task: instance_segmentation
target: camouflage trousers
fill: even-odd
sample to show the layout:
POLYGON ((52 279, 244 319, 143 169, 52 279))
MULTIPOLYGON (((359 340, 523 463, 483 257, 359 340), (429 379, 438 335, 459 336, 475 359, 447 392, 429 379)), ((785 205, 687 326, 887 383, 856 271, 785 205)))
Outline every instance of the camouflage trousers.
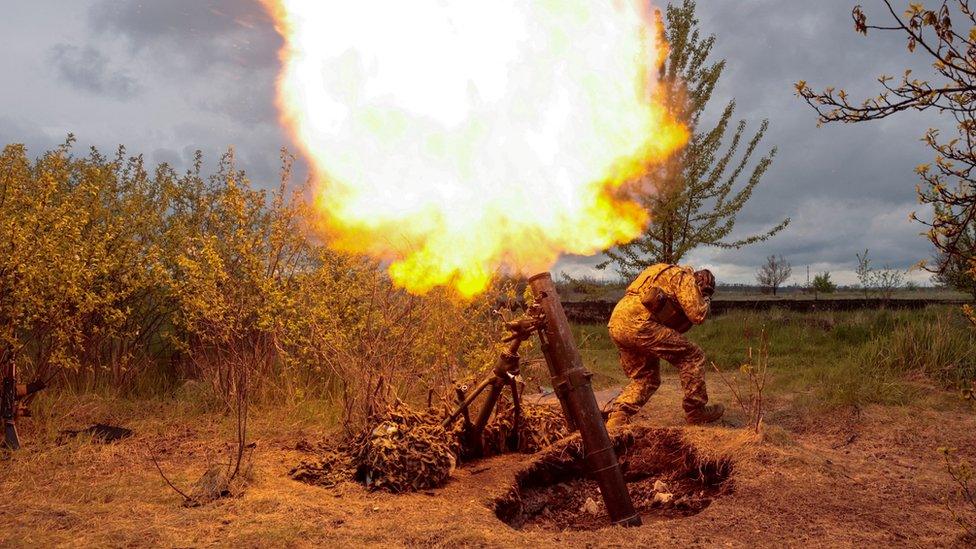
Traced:
POLYGON ((683 407, 686 413, 704 406, 708 400, 704 378, 705 355, 700 348, 677 331, 652 321, 647 321, 635 326, 618 327, 611 324, 610 334, 619 351, 621 365, 625 373, 632 381, 616 399, 614 409, 634 416, 660 386, 660 358, 664 359, 677 368, 684 392, 683 407))

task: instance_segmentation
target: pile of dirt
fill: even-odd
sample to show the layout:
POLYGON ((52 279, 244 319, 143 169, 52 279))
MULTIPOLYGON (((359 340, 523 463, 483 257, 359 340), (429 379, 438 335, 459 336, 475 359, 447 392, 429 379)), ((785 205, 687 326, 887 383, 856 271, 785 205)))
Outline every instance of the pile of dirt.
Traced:
MULTIPOLYGON (((681 429, 657 429, 634 425, 630 430, 611 434, 635 508, 645 520, 659 520, 690 516, 706 508, 714 499, 730 492, 732 488, 732 463, 728 458, 703 456, 683 435, 681 429)), ((579 437, 572 437, 546 451, 517 473, 514 485, 506 494, 492 503, 497 517, 515 529, 568 530, 588 530, 611 526, 596 482, 586 478, 583 457, 583 449, 579 437)))
POLYGON ((447 413, 437 410, 415 411, 400 402, 372 420, 361 433, 337 444, 304 448, 315 456, 303 461, 290 471, 291 478, 305 483, 332 488, 342 482, 356 481, 371 489, 381 489, 396 493, 423 490, 443 486, 463 457, 474 455, 492 455, 512 451, 535 453, 569 434, 565 422, 558 411, 549 406, 523 405, 518 428, 514 429, 514 411, 510 405, 500 407, 486 426, 481 445, 477 450, 464 438, 461 420, 448 429, 442 426, 447 413))

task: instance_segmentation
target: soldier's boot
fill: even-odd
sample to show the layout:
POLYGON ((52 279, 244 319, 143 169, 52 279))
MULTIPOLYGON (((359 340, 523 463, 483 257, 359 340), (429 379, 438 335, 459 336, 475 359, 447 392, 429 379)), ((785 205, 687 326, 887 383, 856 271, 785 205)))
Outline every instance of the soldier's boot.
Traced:
POLYGON ((711 423, 721 418, 724 413, 724 406, 721 404, 715 404, 713 405, 706 405, 688 412, 686 414, 686 419, 687 423, 695 425, 702 424, 711 423))
POLYGON ((616 410, 611 412, 607 421, 606 426, 609 429, 622 427, 628 424, 631 416, 625 412, 620 410, 616 410))

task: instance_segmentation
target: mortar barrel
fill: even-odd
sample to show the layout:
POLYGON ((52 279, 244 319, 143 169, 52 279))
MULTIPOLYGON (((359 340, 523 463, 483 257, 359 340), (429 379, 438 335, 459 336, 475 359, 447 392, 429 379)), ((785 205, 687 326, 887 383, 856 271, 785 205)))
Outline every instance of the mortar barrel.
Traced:
POLYGON ((598 484, 610 518, 615 523, 627 526, 637 526, 641 524, 640 516, 636 513, 597 403, 590 381, 592 374, 585 369, 569 323, 549 273, 542 273, 529 278, 529 284, 533 293, 540 301, 545 317, 544 333, 547 345, 545 356, 556 394, 563 406, 572 416, 569 420, 578 427, 583 445, 587 472, 598 484))

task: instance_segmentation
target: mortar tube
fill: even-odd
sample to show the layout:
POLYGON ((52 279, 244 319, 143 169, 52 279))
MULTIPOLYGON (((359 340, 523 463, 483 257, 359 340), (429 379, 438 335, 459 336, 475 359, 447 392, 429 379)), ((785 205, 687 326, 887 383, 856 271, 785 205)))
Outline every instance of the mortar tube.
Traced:
POLYGON ((583 445, 585 466, 588 473, 598 484, 611 521, 624 526, 641 526, 641 519, 634 509, 622 472, 603 420, 590 380, 592 374, 585 369, 573 336, 572 331, 549 273, 541 273, 529 278, 529 284, 534 295, 539 299, 545 315, 545 321, 541 336, 545 338, 544 354, 556 394, 563 406, 572 415, 567 419, 579 429, 583 445))

